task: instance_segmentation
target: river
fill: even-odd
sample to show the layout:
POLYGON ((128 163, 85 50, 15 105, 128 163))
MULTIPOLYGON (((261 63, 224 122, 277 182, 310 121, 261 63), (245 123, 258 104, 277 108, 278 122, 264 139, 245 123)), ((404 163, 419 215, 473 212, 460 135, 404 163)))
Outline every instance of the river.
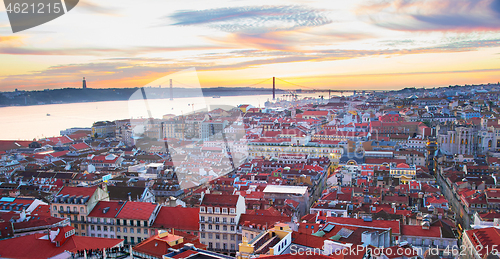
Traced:
MULTIPOLYGON (((105 120, 113 121, 114 120, 143 117, 147 117, 147 113, 142 109, 144 106, 144 100, 135 100, 131 101, 115 101, 99 102, 56 104, 29 106, 22 106, 4 107, 0 108, 0 140, 30 140, 56 136, 60 136, 60 131, 66 129, 74 127, 91 127, 94 122, 105 120)), ((172 114, 179 115, 188 113, 208 106, 227 105, 236 107, 241 104, 250 104, 256 107, 264 107, 264 103, 273 97, 270 95, 248 95, 244 96, 221 96, 220 98, 204 97, 177 98, 173 100, 165 99, 148 99, 147 104, 151 113, 154 118, 161 118, 166 114, 172 114)), ((308 96, 317 96, 317 94, 309 94, 308 96)))

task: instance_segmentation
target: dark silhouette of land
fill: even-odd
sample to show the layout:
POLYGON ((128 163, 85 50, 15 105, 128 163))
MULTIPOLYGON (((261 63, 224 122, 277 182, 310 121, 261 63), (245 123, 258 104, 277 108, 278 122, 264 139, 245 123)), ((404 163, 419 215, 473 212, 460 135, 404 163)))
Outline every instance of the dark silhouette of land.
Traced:
MULTIPOLYGON (((119 88, 99 89, 85 88, 87 89, 77 88, 64 88, 62 89, 56 89, 32 91, 22 91, 6 92, 0 93, 0 106, 17 106, 34 105, 83 102, 114 101, 128 100, 132 94, 140 88, 119 88)), ((202 88, 204 97, 251 95, 257 95, 268 94, 272 99, 272 90, 264 88, 252 88, 248 87, 240 88, 235 88, 220 87, 216 88, 202 88)), ((159 99, 165 98, 166 99, 170 98, 170 88, 157 88, 148 88, 148 98, 159 99)), ((192 97, 199 96, 199 92, 188 88, 173 88, 173 98, 192 97)), ((277 90, 277 93, 281 94, 285 91, 277 90)))

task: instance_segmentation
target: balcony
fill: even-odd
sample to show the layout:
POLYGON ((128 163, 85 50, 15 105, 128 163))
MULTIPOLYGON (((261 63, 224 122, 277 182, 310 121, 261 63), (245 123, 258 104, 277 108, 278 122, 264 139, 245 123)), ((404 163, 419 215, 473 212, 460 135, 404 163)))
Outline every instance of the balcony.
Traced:
POLYGON ((71 211, 63 210, 59 210, 58 213, 61 214, 79 214, 79 212, 77 211, 71 211))

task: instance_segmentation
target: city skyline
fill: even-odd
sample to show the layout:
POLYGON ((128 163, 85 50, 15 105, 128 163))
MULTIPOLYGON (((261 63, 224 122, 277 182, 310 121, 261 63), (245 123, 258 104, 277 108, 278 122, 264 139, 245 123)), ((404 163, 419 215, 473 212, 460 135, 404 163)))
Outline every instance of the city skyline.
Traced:
MULTIPOLYGON (((274 76, 302 85, 317 89, 325 88, 338 89, 350 88, 392 90, 407 87, 433 87, 453 85, 492 83, 498 82, 500 42, 496 34, 500 28, 500 0, 460 1, 358 1, 333 5, 319 1, 277 1, 270 4, 264 1, 248 1, 207 3, 200 1, 187 5, 181 2, 167 4, 151 1, 139 5, 133 2, 111 1, 100 3, 93 1, 82 1, 70 13, 43 25, 15 34, 11 31, 4 6, 0 6, 0 56, 4 62, 0 71, 0 91, 36 90, 82 86, 81 77, 87 77, 89 88, 140 87, 168 74, 193 67, 197 70, 201 87, 238 87, 251 85, 274 76)), ((283 89, 295 87, 278 82, 278 87, 283 89)))

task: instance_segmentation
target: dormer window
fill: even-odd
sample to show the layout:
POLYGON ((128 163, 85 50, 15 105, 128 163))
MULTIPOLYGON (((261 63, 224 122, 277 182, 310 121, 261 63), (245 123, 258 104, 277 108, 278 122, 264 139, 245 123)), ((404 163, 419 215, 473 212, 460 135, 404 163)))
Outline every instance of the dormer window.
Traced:
POLYGON ((207 209, 207 213, 213 213, 213 208, 212 207, 208 207, 207 209))
POLYGON ((220 213, 220 208, 219 207, 215 207, 215 213, 220 213))
POLYGON ((205 213, 205 207, 200 207, 200 211, 201 213, 205 213))

